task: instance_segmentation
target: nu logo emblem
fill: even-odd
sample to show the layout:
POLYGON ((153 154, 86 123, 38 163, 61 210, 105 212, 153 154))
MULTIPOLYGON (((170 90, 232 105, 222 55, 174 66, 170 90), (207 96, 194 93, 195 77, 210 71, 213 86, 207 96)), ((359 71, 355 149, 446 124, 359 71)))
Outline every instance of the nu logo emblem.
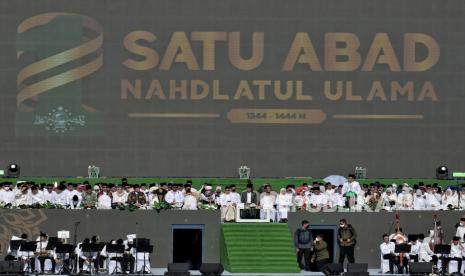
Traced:
POLYGON ((90 106, 83 103, 83 91, 90 89, 84 87, 84 80, 103 66, 103 55, 102 51, 103 37, 102 27, 98 22, 86 16, 67 13, 47 13, 34 16, 23 21, 17 28, 17 57, 20 68, 17 78, 18 93, 17 97, 16 136, 71 135, 93 136, 103 134, 103 114, 90 106))

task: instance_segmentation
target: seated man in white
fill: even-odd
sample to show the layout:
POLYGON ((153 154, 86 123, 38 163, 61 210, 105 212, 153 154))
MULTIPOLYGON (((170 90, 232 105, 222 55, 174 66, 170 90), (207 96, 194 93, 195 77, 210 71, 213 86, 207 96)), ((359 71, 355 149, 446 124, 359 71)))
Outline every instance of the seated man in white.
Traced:
POLYGON ((174 184, 172 187, 172 190, 168 191, 165 196, 165 201, 169 204, 175 209, 181 209, 183 205, 184 201, 184 196, 181 190, 182 189, 182 185, 178 184, 174 184))
POLYGON ((185 210, 197 210, 198 208, 197 204, 198 204, 197 198, 194 195, 190 188, 186 188, 185 191, 184 200, 182 209, 185 210))
POLYGON ((464 250, 464 248, 460 241, 460 237, 454 236, 450 245, 451 245, 451 249, 450 253, 448 257, 442 266, 444 270, 447 266, 448 270, 447 268, 449 274, 456 272, 460 272, 461 271, 462 263, 462 257, 464 250), (455 261, 457 266, 452 269, 451 261, 455 261))
POLYGON ((224 221, 228 222, 230 221, 234 221, 236 217, 236 210, 237 206, 240 202, 237 201, 237 197, 233 194, 232 195, 231 190, 229 186, 225 186, 225 191, 224 193, 220 195, 219 201, 221 208, 221 220, 224 221))
POLYGON ((311 189, 312 193, 309 198, 309 208, 312 210, 320 210, 327 209, 328 207, 328 201, 327 196, 320 191, 320 187, 312 187, 311 189))
POLYGON ((393 273, 394 264, 395 260, 395 243, 394 243, 389 240, 389 236, 385 233, 383 236, 383 241, 380 246, 381 258, 382 269, 382 273, 393 273), (383 264, 386 260, 388 262, 388 266, 387 267, 383 264))
POLYGON ((261 219, 265 219, 268 215, 272 221, 276 221, 276 211, 275 207, 276 203, 276 196, 271 189, 271 185, 267 184, 266 184, 264 188, 264 192, 260 194, 260 205, 262 209, 261 212, 261 219))
POLYGON ((103 192, 98 198, 97 207, 97 209, 111 209, 112 201, 111 197, 109 196, 107 192, 103 192))

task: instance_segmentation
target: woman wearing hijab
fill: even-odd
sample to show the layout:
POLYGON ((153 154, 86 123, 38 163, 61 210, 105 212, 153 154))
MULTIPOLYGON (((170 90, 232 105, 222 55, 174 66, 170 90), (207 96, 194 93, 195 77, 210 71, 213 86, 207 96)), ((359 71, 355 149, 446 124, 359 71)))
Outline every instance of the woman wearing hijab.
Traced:
POLYGON ((280 189, 280 194, 277 196, 276 203, 278 211, 278 218, 280 222, 287 222, 288 213, 290 210, 291 205, 292 207, 292 194, 288 193, 287 193, 285 188, 281 188, 283 189, 280 189))

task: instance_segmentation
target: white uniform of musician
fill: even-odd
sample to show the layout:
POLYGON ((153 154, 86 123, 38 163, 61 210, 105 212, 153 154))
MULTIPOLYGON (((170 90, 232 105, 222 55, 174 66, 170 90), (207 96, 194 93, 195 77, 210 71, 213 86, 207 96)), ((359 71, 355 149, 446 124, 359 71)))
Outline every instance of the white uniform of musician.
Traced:
POLYGON ((434 253, 431 249, 429 243, 430 237, 429 239, 419 240, 418 242, 420 246, 418 256, 419 254, 419 262, 430 262, 434 253))

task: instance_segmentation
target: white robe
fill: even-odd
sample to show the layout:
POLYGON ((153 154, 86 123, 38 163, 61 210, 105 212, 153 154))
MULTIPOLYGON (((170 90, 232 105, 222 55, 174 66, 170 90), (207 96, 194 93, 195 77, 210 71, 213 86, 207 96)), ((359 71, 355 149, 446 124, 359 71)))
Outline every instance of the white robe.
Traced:
POLYGON ((310 196, 309 200, 309 204, 313 205, 310 207, 309 205, 309 208, 314 208, 318 209, 325 208, 327 207, 328 201, 327 196, 324 194, 320 193, 319 195, 313 194, 310 196))
POLYGON ((429 210, 438 210, 439 206, 440 208, 440 203, 437 199, 435 195, 431 193, 426 193, 425 195, 426 199, 425 201, 426 209, 429 210))
POLYGON ((98 199, 97 205, 97 209, 111 209, 112 200, 111 199, 107 194, 102 194, 98 199))
POLYGON ((33 194, 31 191, 31 204, 37 204, 35 203, 41 204, 45 203, 44 194, 43 192, 39 190, 36 194, 33 194))
POLYGON ((182 209, 185 210, 197 210, 197 199, 192 195, 186 195, 184 198, 184 203, 182 209))
POLYGON ((416 210, 425 210, 426 208, 426 198, 425 200, 424 196, 419 196, 415 195, 413 198, 413 209, 416 210))
POLYGON ((128 193, 126 191, 122 191, 124 192, 120 194, 117 192, 116 192, 112 194, 113 198, 113 203, 117 203, 126 204, 128 196, 128 193))
POLYGON ((276 203, 276 198, 273 194, 269 193, 271 194, 264 194, 261 199, 260 202, 260 204, 262 208, 261 214, 261 218, 264 219, 266 218, 266 214, 269 213, 270 217, 271 220, 275 221, 276 219, 276 210, 274 206, 276 203))
POLYGON ((292 194, 289 194, 287 193, 283 195, 281 194, 278 195, 276 201, 278 212, 279 219, 287 219, 288 217, 288 212, 289 212, 292 205, 292 194))
POLYGON ((413 206, 413 198, 411 194, 402 192, 402 193, 399 194, 397 198, 397 204, 396 202, 397 209, 402 210, 411 210, 413 206))
POLYGON ((15 197, 15 193, 13 191, 9 190, 2 189, 1 191, 0 189, 0 203, 7 204, 12 203, 14 201, 15 197))

